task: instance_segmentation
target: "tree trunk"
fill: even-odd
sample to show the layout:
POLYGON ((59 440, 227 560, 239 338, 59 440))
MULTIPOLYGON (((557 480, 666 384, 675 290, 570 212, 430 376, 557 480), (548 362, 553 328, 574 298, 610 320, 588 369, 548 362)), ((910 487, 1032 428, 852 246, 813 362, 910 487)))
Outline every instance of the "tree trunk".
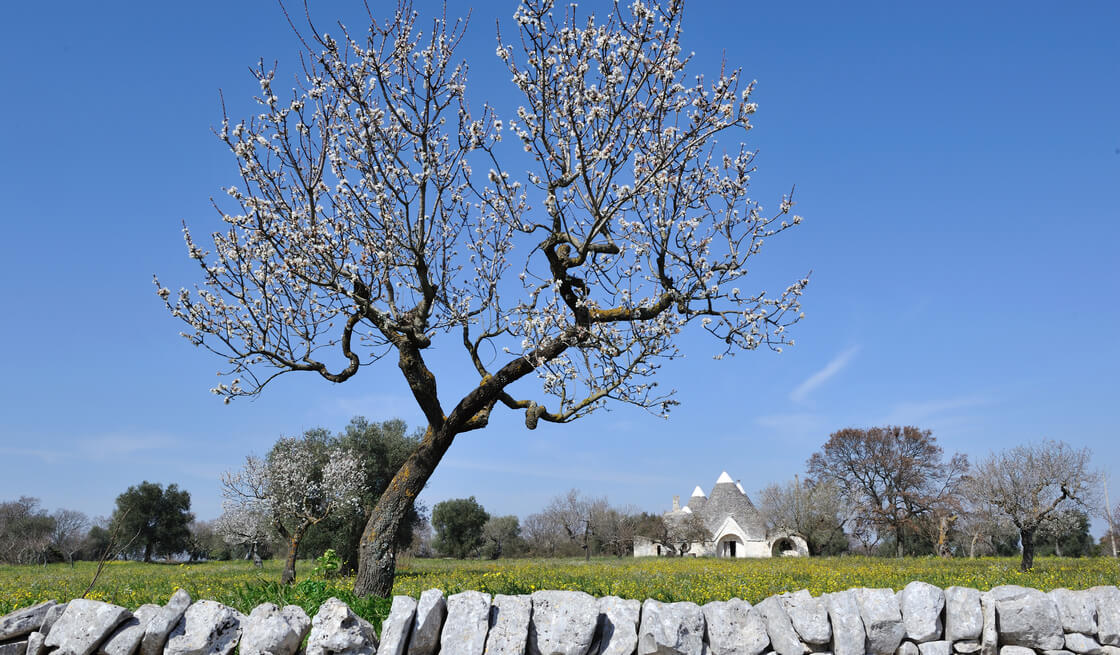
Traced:
POLYGON ((978 534, 974 534, 972 538, 970 544, 969 558, 974 560, 977 542, 981 536, 978 534))
POLYGON ((397 472, 378 501, 365 527, 360 546, 360 555, 354 590, 357 596, 377 596, 386 598, 391 595, 395 573, 397 537, 401 525, 418 496, 456 436, 445 429, 435 430, 429 427, 419 445, 397 472))
POLYGON ((145 546, 143 562, 147 563, 151 563, 152 559, 152 544, 148 542, 145 546))
POLYGON ((1033 568, 1034 550, 1034 530, 1020 529, 1022 549, 1022 557, 1020 567, 1020 572, 1026 572, 1033 568))
POLYGON ((308 527, 302 524, 292 532, 288 542, 288 551, 281 577, 281 584, 293 584, 295 581, 295 565, 297 557, 299 545, 307 528, 308 527))

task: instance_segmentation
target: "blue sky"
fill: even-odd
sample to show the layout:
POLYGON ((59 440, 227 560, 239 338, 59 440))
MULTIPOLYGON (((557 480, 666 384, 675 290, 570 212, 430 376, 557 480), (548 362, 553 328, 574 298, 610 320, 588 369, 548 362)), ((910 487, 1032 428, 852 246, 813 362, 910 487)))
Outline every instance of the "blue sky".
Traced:
MULTIPOLYGON (((812 269, 796 346, 779 355, 761 351, 713 362, 713 345, 688 335, 684 358, 663 368, 660 384, 677 388, 681 405, 667 422, 622 405, 571 425, 525 430, 519 415, 498 414, 488 429, 459 437, 422 496, 428 503, 473 494, 493 513, 527 515, 571 487, 655 512, 727 470, 750 492, 801 473, 808 457, 839 427, 905 423, 931 429, 945 450, 977 457, 1026 441, 1050 438, 1093 449, 1100 468, 1115 471, 1119 460, 1120 278, 1115 267, 1120 239, 1120 5, 1113 3, 759 3, 691 0, 686 8, 685 49, 696 51, 696 71, 715 71, 722 56, 757 81, 758 112, 748 143, 759 150, 753 196, 771 208, 794 183, 803 225, 770 243, 755 265, 760 285, 774 290, 812 269)), ((47 508, 67 507, 105 516, 121 490, 146 479, 189 489, 200 519, 220 513, 219 475, 284 436, 317 426, 340 430, 352 415, 420 421, 396 368, 371 369, 340 386, 309 375, 287 375, 256 400, 225 405, 209 393, 220 361, 186 343, 153 291, 153 273, 174 289, 196 281, 180 237, 181 220, 203 234, 218 226, 208 199, 235 181, 236 165, 209 129, 220 121, 219 88, 234 116, 248 115, 256 84, 247 71, 259 58, 279 62, 278 81, 292 80, 298 47, 274 1, 216 3, 39 2, 10 4, 0 27, 0 61, 7 90, 0 120, 0 235, 0 342, 6 345, 0 382, 0 499, 37 495, 47 508)), ((517 106, 493 52, 495 19, 512 35, 513 1, 478 3, 461 54, 473 63, 469 96, 488 100, 508 116, 517 106)), ((364 26, 358 3, 313 3, 316 22, 364 26)), ((448 397, 473 383, 451 374, 440 383, 448 397)))

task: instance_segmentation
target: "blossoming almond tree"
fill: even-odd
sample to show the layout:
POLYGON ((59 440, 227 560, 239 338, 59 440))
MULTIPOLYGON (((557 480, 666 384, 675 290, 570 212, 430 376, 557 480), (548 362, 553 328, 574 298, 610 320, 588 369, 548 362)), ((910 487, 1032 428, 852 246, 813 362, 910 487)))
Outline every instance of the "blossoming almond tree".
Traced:
POLYGON ((288 547, 281 583, 292 583, 295 579, 295 563, 300 543, 310 527, 335 512, 358 510, 364 477, 361 462, 345 449, 329 443, 329 435, 320 430, 311 430, 301 438, 281 438, 264 459, 248 456, 243 470, 222 474, 223 494, 228 501, 224 518, 241 517, 238 533, 245 535, 261 528, 249 524, 263 515, 269 518, 273 527, 284 539, 288 547))
POLYGON ((523 412, 526 427, 572 421, 616 400, 666 415, 675 401, 652 380, 662 361, 677 355, 679 336, 691 324, 715 338, 718 358, 764 345, 780 351, 789 325, 799 320, 803 278, 774 295, 745 287, 749 259, 759 253, 765 240, 799 222, 787 196, 770 216, 747 195, 754 154, 743 145, 717 151, 715 137, 738 145, 756 108, 738 70, 721 69, 713 79, 685 74, 690 57, 681 53, 681 0, 618 7, 602 22, 574 7, 555 11, 551 0, 524 0, 516 10, 517 46, 499 40, 496 55, 505 63, 522 100, 503 120, 492 106, 468 104, 467 66, 453 56, 466 25, 439 19, 422 26, 408 3, 360 36, 343 29, 337 38, 311 28, 300 85, 281 100, 272 69, 258 68, 260 115, 239 122, 224 118, 219 134, 239 162, 241 183, 226 190, 238 209, 220 212, 226 227, 206 250, 185 230, 188 251, 201 267, 203 285, 174 294, 155 281, 171 312, 189 325, 186 338, 228 360, 230 381, 213 390, 227 399, 258 393, 279 374, 304 370, 341 383, 386 358, 394 361, 427 421, 425 436, 383 494, 364 532, 356 593, 388 595, 395 572, 395 538, 399 523, 457 435, 485 427, 495 406, 523 412), (425 352, 439 341, 460 346, 479 379, 468 387, 441 395, 425 352), (539 392, 517 382, 537 376, 539 392))

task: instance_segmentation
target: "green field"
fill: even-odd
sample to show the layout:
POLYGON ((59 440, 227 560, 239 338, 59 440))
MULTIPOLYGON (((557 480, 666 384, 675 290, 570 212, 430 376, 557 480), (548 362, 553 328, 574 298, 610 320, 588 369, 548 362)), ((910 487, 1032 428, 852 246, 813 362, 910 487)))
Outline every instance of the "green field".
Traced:
MULTIPOLYGON (((772 594, 801 589, 817 594, 861 586, 900 588, 912 580, 922 580, 941 587, 959 585, 987 589, 1000 584, 1017 584, 1047 590, 1060 587, 1085 588, 1097 585, 1120 585, 1120 561, 1112 558, 1036 558, 1034 571, 1018 573, 1018 558, 953 559, 843 557, 839 558, 735 560, 717 559, 633 559, 554 560, 536 559, 488 561, 416 560, 401 562, 394 593, 416 596, 425 589, 439 587, 449 594, 473 588, 488 593, 520 594, 542 589, 577 589, 597 596, 616 595, 628 598, 702 602, 739 597, 754 603, 772 594)), ((210 598, 247 612, 262 602, 302 605, 311 615, 325 598, 336 595, 378 626, 388 609, 388 600, 353 598, 351 578, 313 579, 310 562, 300 562, 297 568, 298 584, 291 588, 278 585, 281 562, 268 561, 261 570, 244 561, 182 565, 110 562, 88 597, 135 608, 144 603, 163 603, 181 586, 195 599, 210 598)), ((81 595, 94 575, 95 564, 79 563, 73 568, 61 563, 44 566, 0 566, 0 614, 49 599, 66 600, 81 595)))

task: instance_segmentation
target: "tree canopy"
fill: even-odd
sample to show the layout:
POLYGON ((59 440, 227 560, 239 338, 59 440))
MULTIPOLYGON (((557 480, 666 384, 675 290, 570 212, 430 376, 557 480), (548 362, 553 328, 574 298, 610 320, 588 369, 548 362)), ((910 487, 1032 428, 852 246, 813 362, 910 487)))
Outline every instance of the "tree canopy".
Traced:
POLYGON ((484 529, 490 517, 483 507, 472 497, 447 500, 436 504, 433 509, 432 518, 432 525, 436 532, 433 542, 433 546, 437 552, 460 559, 477 554, 484 543, 484 529))
POLYGON ((141 555, 144 562, 150 562, 153 556, 169 556, 188 550, 191 536, 189 526, 194 517, 190 510, 190 494, 185 490, 180 490, 177 484, 170 484, 165 488, 157 483, 143 481, 138 485, 132 486, 116 498, 116 507, 111 520, 125 543, 131 543, 130 552, 141 555))

